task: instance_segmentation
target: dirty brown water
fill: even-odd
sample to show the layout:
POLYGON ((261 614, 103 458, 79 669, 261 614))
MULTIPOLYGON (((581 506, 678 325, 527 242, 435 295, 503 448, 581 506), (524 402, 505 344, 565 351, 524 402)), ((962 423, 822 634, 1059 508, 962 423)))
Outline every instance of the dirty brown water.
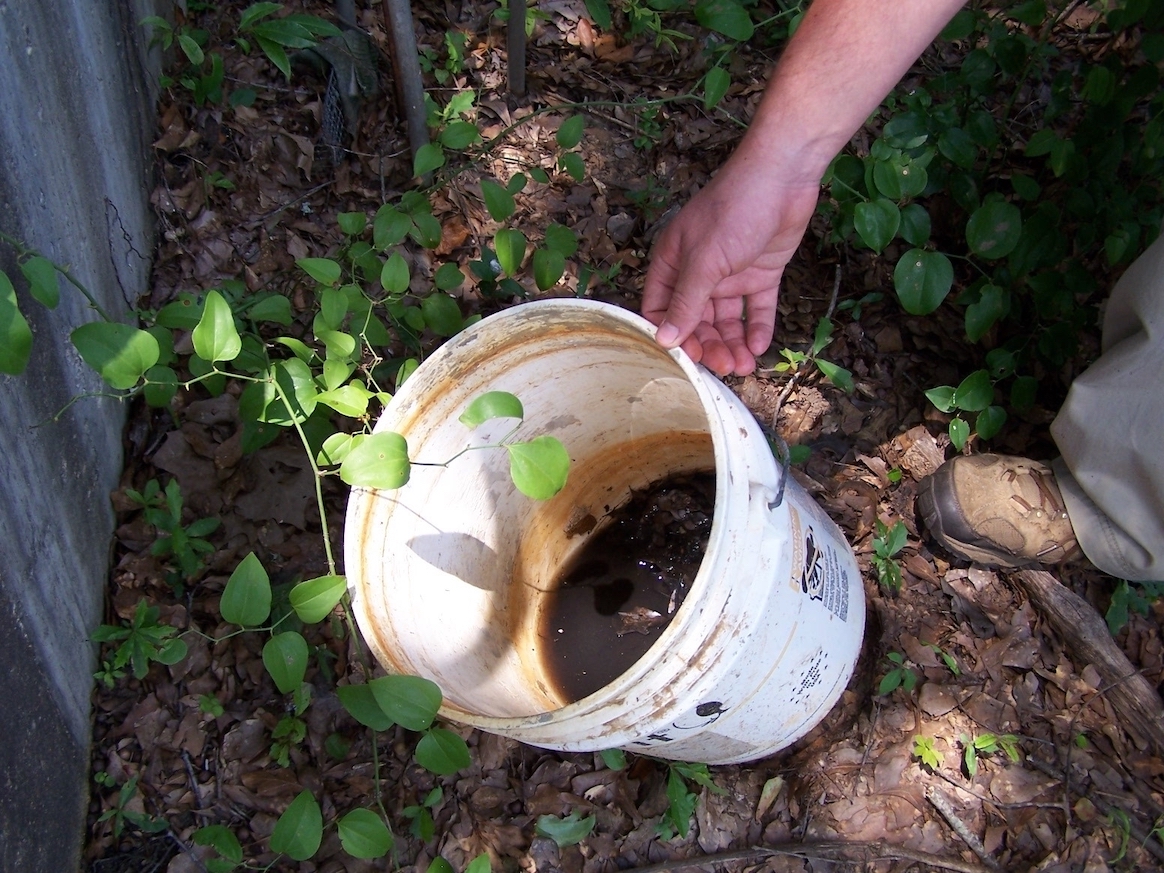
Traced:
POLYGON ((550 684, 563 700, 574 702, 600 689, 622 674, 647 652, 673 618, 697 575, 711 532, 716 477, 711 472, 670 476, 634 494, 631 500, 604 519, 600 527, 559 572, 548 592, 537 632, 541 657, 550 684))

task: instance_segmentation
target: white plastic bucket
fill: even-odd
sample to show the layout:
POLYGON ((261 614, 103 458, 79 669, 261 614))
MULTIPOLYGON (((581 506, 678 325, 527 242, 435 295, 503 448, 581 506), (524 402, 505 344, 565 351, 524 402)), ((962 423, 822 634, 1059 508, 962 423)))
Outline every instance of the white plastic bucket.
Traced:
POLYGON ((354 490, 348 507, 345 546, 346 567, 357 623, 379 661, 388 671, 426 676, 442 687, 444 718, 538 746, 572 752, 621 748, 670 759, 720 764, 758 759, 789 745, 819 723, 839 697, 852 674, 862 642, 866 606, 858 566, 839 529, 776 461, 758 424, 736 396, 684 353, 660 349, 649 322, 621 308, 589 301, 551 300, 520 305, 480 321, 447 342, 411 376, 375 426, 404 434, 414 461, 444 462, 468 446, 496 441, 512 427, 512 420, 490 422, 471 433, 457 418, 472 399, 489 390, 509 391, 521 399, 526 413, 519 440, 550 433, 565 445, 572 461, 565 489, 548 502, 532 501, 512 485, 505 450, 468 451, 447 467, 414 465, 410 482, 397 491, 354 490), (672 474, 713 469, 716 481, 712 529, 700 569, 681 607, 648 652, 611 683, 577 702, 563 704, 544 676, 536 635, 543 593, 568 558, 587 538, 565 533, 581 509, 600 518, 639 490, 672 474))

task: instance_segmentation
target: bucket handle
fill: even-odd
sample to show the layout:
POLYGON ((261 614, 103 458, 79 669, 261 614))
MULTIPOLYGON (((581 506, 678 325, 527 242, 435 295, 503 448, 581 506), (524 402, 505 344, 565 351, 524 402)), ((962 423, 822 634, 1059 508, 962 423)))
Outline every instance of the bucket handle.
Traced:
POLYGON ((783 502, 785 487, 789 473, 791 455, 787 442, 768 426, 762 422, 758 422, 771 450, 781 469, 781 475, 779 485, 774 499, 767 504, 770 511, 780 506, 783 502))

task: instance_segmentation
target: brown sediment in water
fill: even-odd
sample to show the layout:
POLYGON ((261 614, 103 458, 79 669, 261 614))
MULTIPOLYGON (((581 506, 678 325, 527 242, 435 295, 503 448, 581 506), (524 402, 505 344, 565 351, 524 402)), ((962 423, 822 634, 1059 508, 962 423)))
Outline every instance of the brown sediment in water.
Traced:
POLYGON ((631 500, 604 519, 602 526, 560 571, 546 595, 537 631, 540 654, 549 682, 564 701, 576 701, 607 685, 642 657, 670 623, 697 575, 710 534, 715 494, 715 474, 707 472, 670 476, 634 494, 631 500))

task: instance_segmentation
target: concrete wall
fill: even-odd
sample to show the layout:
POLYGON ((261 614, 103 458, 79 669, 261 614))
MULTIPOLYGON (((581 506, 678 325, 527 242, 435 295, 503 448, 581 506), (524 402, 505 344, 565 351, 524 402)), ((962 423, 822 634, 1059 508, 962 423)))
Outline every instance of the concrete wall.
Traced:
MULTIPOLYGON (((90 697, 97 652, 87 637, 101 620, 113 523, 108 497, 121 471, 124 409, 116 400, 86 400, 72 405, 58 420, 51 420, 75 395, 103 389, 67 341, 70 330, 96 316, 63 281, 61 306, 50 312, 29 298, 13 247, 0 242, 0 267, 11 277, 34 334, 32 358, 25 375, 0 377, 0 797, 0 873, 78 871, 88 797, 90 697)), ((70 269, 107 311, 123 318, 146 286, 153 245, 148 193, 152 186, 149 144, 154 128, 152 84, 155 80, 139 20, 169 4, 156 0, 0 0, 0 230, 70 269)))

